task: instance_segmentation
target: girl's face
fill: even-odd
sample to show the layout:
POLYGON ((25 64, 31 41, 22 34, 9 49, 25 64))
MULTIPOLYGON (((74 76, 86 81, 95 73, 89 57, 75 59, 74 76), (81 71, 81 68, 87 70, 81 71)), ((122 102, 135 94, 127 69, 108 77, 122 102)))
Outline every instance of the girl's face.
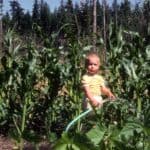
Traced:
POLYGON ((99 70, 100 65, 100 61, 98 57, 96 56, 89 56, 88 60, 87 69, 88 73, 92 75, 96 74, 99 70))

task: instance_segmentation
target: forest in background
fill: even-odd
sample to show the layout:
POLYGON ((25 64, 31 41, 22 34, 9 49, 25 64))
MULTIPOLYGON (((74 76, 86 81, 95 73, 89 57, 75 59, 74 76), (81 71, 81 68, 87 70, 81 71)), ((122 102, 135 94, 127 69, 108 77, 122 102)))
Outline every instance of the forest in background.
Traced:
MULTIPOLYGON (((25 40, 30 40, 30 38, 34 39, 43 44, 43 39, 42 41, 43 36, 49 38, 51 34, 56 32, 65 24, 70 24, 66 28, 62 30, 58 37, 60 41, 62 41, 67 38, 74 39, 82 38, 86 38, 90 37, 92 32, 93 12, 93 3, 91 0, 81 1, 73 5, 72 0, 68 0, 64 2, 63 0, 60 1, 60 6, 53 11, 55 12, 51 12, 49 7, 47 3, 42 0, 35 0, 33 6, 31 13, 27 12, 24 12, 24 10, 21 6, 18 1, 10 1, 10 11, 5 14, 4 13, 2 17, 3 27, 4 34, 9 28, 13 28, 19 34, 20 34, 22 38, 29 38, 25 40), (42 35, 39 33, 41 31, 42 35)), ((146 0, 140 3, 138 3, 133 6, 129 0, 125 0, 118 4, 116 0, 113 1, 112 6, 108 5, 107 1, 103 0, 101 4, 98 0, 97 3, 97 36, 105 37, 103 36, 108 33, 108 27, 111 22, 115 23, 115 28, 119 28, 121 26, 123 29, 128 30, 139 32, 140 35, 145 38, 147 42, 149 42, 150 22, 150 4, 149 0, 146 0)))

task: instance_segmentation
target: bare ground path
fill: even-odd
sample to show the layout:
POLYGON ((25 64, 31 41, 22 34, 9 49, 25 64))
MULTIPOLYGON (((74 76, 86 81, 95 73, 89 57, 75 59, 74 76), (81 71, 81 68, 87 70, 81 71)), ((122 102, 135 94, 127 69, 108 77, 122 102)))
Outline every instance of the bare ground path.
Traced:
MULTIPOLYGON (((5 137, 1 135, 0 136, 0 150, 16 150, 18 149, 13 149, 14 145, 15 147, 15 142, 11 139, 9 137, 5 137)), ((41 150, 52 150, 51 145, 47 142, 42 142, 38 145, 40 145, 39 148, 41 150)), ((35 150, 34 146, 30 143, 26 142, 25 142, 24 146, 24 150, 35 150)))

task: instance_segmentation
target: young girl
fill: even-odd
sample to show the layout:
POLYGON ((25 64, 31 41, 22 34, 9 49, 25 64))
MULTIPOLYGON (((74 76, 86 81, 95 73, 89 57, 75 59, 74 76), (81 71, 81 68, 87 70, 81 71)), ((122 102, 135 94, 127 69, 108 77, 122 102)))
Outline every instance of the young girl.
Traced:
POLYGON ((105 82, 102 76, 100 74, 99 76, 100 63, 100 59, 97 53, 95 52, 91 52, 86 56, 85 65, 87 71, 85 75, 83 75, 82 80, 83 81, 81 81, 85 96, 86 97, 84 101, 84 109, 91 109, 93 105, 93 107, 101 107, 104 101, 102 99, 101 95, 103 94, 107 96, 112 100, 116 99, 115 98, 115 97, 111 91, 106 87, 105 82))

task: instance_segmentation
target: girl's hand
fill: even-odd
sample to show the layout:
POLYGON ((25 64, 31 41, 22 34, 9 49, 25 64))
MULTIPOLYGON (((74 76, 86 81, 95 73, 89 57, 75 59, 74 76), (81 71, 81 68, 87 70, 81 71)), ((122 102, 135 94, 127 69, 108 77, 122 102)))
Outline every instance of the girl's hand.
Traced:
POLYGON ((101 107, 103 105, 103 101, 100 101, 94 98, 91 100, 92 106, 97 107, 101 107))
POLYGON ((95 100, 92 100, 91 102, 92 106, 97 107, 99 106, 99 102, 95 100))
POLYGON ((115 100, 116 98, 111 92, 108 97, 110 100, 115 100))

